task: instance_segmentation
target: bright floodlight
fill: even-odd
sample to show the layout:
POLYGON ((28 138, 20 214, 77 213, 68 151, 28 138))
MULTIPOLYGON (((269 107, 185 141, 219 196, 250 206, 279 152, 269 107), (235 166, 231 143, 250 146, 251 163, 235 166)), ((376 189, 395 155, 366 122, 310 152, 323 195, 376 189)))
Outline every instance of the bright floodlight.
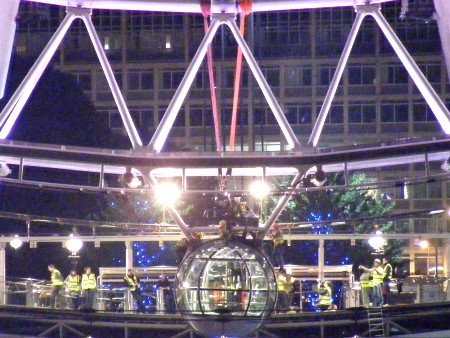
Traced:
POLYGON ((71 238, 66 242, 66 247, 73 255, 77 255, 78 251, 82 248, 83 244, 83 242, 78 238, 74 237, 74 236, 72 233, 69 237, 71 238))
POLYGON ((420 240, 418 244, 420 248, 425 249, 429 247, 429 242, 426 240, 420 240))
POLYGON ((163 183, 159 185, 158 185, 155 190, 155 195, 158 200, 164 205, 172 205, 179 198, 180 192, 176 186, 176 185, 169 183, 163 183))
POLYGON ((386 243, 385 239, 381 237, 381 231, 377 231, 374 237, 369 238, 368 242, 370 246, 376 250, 380 250, 386 243))
POLYGON ((262 199, 269 194, 270 190, 270 188, 267 184, 262 181, 254 181, 250 188, 251 195, 255 197, 255 198, 262 199))
POLYGON ((23 243, 21 240, 18 235, 17 236, 16 234, 14 239, 10 241, 10 245, 15 249, 17 249, 21 247, 23 243))

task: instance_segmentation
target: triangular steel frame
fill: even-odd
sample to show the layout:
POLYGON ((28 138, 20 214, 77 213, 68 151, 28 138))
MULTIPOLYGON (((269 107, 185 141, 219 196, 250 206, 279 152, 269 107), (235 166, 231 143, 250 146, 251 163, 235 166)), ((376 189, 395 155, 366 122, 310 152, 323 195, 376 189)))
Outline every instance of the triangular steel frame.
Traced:
POLYGON ((241 48, 243 54, 267 102, 273 113, 290 148, 296 150, 300 150, 300 144, 292 128, 288 122, 276 98, 267 82, 248 45, 242 36, 236 23, 234 14, 212 14, 210 27, 202 41, 182 80, 169 105, 151 140, 147 147, 153 151, 160 152, 168 137, 170 131, 197 73, 204 58, 208 48, 218 29, 222 25, 227 25, 230 29, 236 41, 241 48))
POLYGON ((345 45, 334 75, 329 87, 319 114, 307 145, 316 148, 320 137, 333 100, 344 70, 347 64, 350 53, 364 18, 368 15, 373 17, 382 31, 419 90, 434 114, 440 125, 446 134, 450 135, 450 112, 434 89, 424 75, 385 18, 382 14, 380 9, 380 5, 367 4, 354 6, 357 14, 355 20, 345 45))
POLYGON ((31 94, 68 31, 71 25, 76 19, 80 19, 84 22, 110 88, 123 122, 133 148, 138 148, 142 146, 142 141, 137 130, 116 80, 112 69, 91 19, 92 10, 88 8, 79 8, 67 7, 66 12, 66 16, 30 70, 0 114, 0 139, 6 139, 10 133, 31 94))

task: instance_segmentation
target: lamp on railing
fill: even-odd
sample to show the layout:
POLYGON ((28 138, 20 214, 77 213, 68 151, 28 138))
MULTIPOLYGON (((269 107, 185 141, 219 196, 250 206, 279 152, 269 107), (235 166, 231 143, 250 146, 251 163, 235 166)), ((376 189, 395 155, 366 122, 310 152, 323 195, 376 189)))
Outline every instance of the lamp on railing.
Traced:
POLYGON ((66 248, 70 251, 72 256, 78 256, 78 253, 81 248, 82 248, 83 244, 83 242, 73 234, 70 234, 69 239, 66 243, 66 248))
POLYGON ((368 242, 371 247, 378 253, 382 251, 383 247, 386 245, 386 241, 382 236, 381 237, 382 233, 379 229, 375 232, 375 236, 369 238, 368 242))
POLYGON ((15 235, 13 240, 10 241, 10 245, 15 249, 17 249, 21 247, 23 243, 19 236, 20 235, 15 235))

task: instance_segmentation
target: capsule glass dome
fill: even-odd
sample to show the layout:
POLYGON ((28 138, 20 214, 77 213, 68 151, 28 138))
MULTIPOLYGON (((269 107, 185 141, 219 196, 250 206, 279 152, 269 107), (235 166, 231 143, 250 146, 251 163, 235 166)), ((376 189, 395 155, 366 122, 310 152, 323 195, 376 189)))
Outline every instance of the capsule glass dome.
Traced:
POLYGON ((276 303, 277 293, 276 276, 268 259, 259 251, 253 247, 242 242, 232 241, 214 240, 204 244, 188 255, 183 261, 178 271, 175 287, 178 310, 182 313, 196 331, 204 335, 219 335, 244 336, 254 332, 273 311, 276 303))

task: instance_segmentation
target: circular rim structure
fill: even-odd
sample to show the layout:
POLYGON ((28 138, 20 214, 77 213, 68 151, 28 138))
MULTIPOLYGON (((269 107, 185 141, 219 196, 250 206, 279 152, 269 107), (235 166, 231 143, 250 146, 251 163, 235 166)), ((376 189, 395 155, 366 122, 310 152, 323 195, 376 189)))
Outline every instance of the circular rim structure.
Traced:
POLYGON ((176 303, 179 311, 196 331, 205 335, 245 336, 257 330, 270 315, 275 308, 277 296, 277 286, 275 273, 267 257, 254 247, 241 241, 225 241, 220 239, 207 242, 202 245, 185 257, 179 268, 175 282, 176 303))

